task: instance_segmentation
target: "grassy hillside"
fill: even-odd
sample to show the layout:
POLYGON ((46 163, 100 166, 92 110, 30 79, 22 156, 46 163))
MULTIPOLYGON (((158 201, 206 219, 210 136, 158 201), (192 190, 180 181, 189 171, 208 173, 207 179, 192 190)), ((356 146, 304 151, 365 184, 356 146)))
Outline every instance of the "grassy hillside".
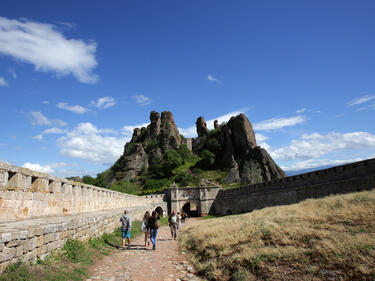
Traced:
POLYGON ((180 237, 180 246, 189 256, 198 271, 207 278, 213 280, 375 280, 375 189, 369 192, 364 192, 307 200, 300 203, 287 206, 271 207, 245 214, 202 220, 185 227, 180 237))

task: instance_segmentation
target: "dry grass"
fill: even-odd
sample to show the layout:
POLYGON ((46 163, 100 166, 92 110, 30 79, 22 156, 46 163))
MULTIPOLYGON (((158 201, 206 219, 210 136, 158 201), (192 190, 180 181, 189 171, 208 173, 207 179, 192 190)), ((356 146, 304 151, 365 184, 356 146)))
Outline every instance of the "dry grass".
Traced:
POLYGON ((199 273, 212 280, 375 280, 375 189, 371 191, 328 197, 321 199, 310 199, 297 204, 286 206, 271 207, 245 214, 229 216, 198 221, 185 227, 180 237, 180 247, 186 251, 199 273))

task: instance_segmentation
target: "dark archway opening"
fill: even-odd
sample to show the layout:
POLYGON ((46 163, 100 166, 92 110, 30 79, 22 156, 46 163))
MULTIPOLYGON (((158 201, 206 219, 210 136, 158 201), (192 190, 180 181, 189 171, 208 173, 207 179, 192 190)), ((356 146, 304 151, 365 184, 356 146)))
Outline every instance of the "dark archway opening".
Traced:
POLYGON ((226 211, 226 215, 232 215, 233 213, 231 209, 229 209, 226 211))
POLYGON ((163 217, 163 209, 159 206, 154 210, 157 212, 160 217, 163 217))
POLYGON ((183 205, 182 211, 186 213, 189 217, 198 217, 198 209, 197 205, 191 202, 188 202, 183 205))

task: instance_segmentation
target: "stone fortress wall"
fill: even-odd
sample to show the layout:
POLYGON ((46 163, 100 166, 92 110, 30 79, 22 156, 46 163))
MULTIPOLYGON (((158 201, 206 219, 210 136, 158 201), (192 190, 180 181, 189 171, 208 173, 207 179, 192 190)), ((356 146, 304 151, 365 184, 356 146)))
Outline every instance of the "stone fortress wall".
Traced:
POLYGON ((375 188, 375 159, 371 159, 321 170, 257 184, 230 190, 219 190, 215 199, 210 208, 210 214, 221 215, 236 214, 245 212, 249 212, 255 209, 259 209, 270 206, 290 204, 298 202, 308 198, 318 198, 333 194, 337 194, 355 192, 365 190, 370 190, 375 188))
POLYGON ((109 210, 121 208, 130 208, 161 204, 166 207, 164 195, 137 196, 118 192, 61 178, 0 162, 0 222, 6 222, 37 217, 70 215, 103 210, 109 210))
POLYGON ((62 247, 68 239, 88 240, 89 238, 99 236, 105 232, 110 232, 120 225, 119 219, 124 209, 128 209, 133 220, 141 220, 145 211, 151 211, 157 208, 166 212, 168 206, 166 194, 159 195, 137 196, 114 191, 37 172, 0 162, 0 272, 8 265, 19 260, 36 262, 37 257, 44 259, 53 250, 62 247))

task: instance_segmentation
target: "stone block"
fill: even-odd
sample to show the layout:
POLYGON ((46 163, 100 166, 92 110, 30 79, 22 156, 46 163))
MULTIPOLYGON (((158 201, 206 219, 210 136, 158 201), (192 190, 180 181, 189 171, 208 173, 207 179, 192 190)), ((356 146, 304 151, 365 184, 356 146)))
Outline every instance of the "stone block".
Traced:
POLYGON ((44 244, 44 235, 41 235, 37 236, 37 247, 39 247, 44 244))
POLYGON ((52 250, 57 249, 59 245, 58 242, 59 241, 56 241, 52 242, 46 245, 47 252, 51 252, 52 250))
POLYGON ((21 256, 23 253, 23 245, 19 245, 21 246, 17 246, 16 249, 15 257, 17 258, 21 256))
POLYGON ((42 193, 48 192, 48 186, 49 182, 47 178, 36 178, 32 183, 30 190, 30 191, 35 192, 44 192, 42 193))
POLYGON ((20 237, 21 239, 25 239, 29 237, 29 235, 28 237, 29 233, 28 230, 21 230, 20 233, 20 237))
POLYGON ((28 229, 28 238, 30 238, 34 236, 38 236, 42 234, 42 230, 41 226, 37 225, 33 226, 29 228, 28 229))
POLYGON ((9 233, 1 233, 1 242, 8 242, 12 240, 12 234, 8 232, 9 233))
POLYGON ((59 193, 63 192, 61 190, 62 183, 58 181, 53 181, 49 183, 49 191, 55 193, 59 193))
POLYGON ((8 171, 0 169, 0 189, 6 186, 7 186, 8 182, 8 171))
POLYGON ((31 261, 35 258, 37 257, 37 249, 35 249, 31 251, 26 253, 26 254, 21 257, 21 260, 25 262, 30 261, 31 261))
POLYGON ((4 247, 4 243, 0 243, 0 252, 4 249, 5 245, 4 247))
POLYGON ((37 236, 35 236, 30 239, 29 240, 29 246, 28 244, 29 248, 29 252, 30 251, 34 250, 37 246, 38 240, 37 236))
POLYGON ((43 245, 37 248, 37 254, 39 257, 46 253, 47 249, 47 246, 45 245, 43 245))
POLYGON ((14 258, 16 253, 16 248, 12 247, 13 248, 7 248, 7 247, 3 249, 2 254, 2 261, 6 261, 10 260, 14 258))
POLYGON ((23 245, 25 242, 25 240, 21 239, 17 239, 13 240, 7 243, 7 247, 15 247, 21 245, 23 245))

